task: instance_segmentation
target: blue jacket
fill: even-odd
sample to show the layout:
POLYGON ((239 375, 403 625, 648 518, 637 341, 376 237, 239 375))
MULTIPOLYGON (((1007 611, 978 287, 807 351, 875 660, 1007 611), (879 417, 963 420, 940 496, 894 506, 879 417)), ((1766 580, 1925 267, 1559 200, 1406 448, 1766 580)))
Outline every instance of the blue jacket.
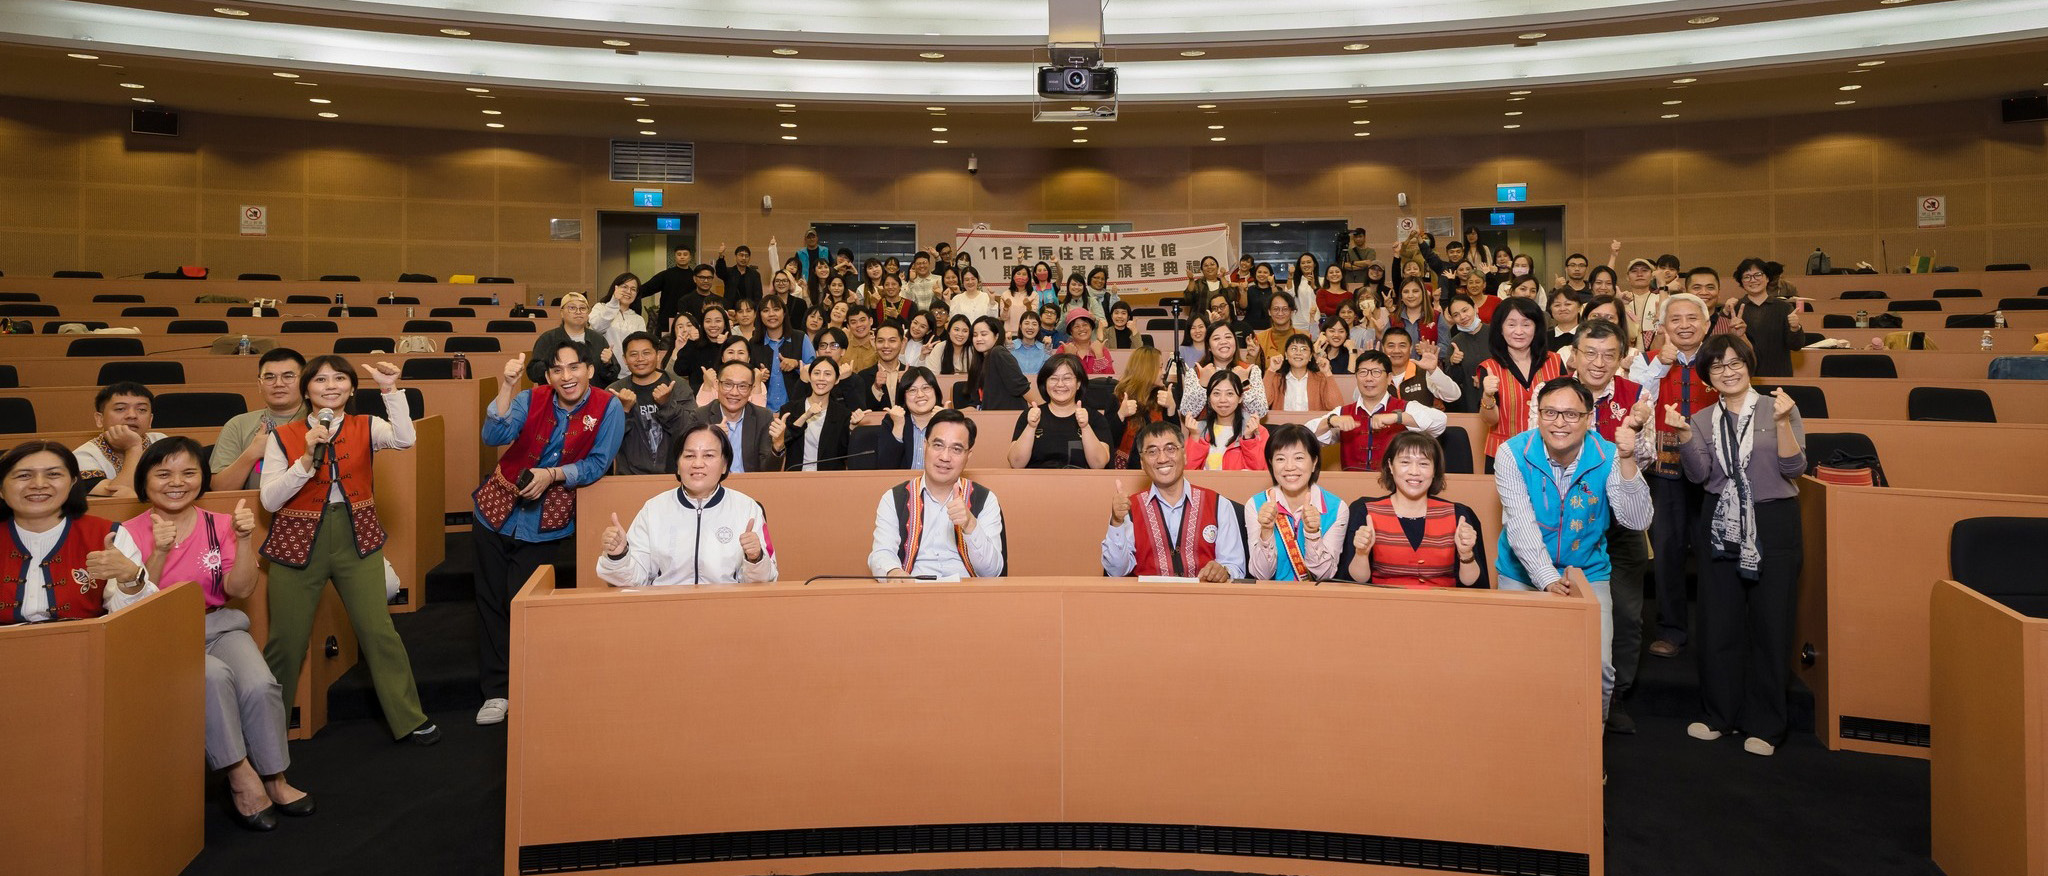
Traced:
MULTIPOLYGON (((1506 441, 1496 455, 1496 464, 1518 465, 1537 522, 1556 570, 1577 566, 1590 582, 1609 580, 1611 572, 1606 540, 1610 517, 1606 483, 1616 460, 1616 447, 1589 429, 1570 483, 1559 484, 1538 430, 1528 429, 1506 441)), ((1503 577, 1522 582, 1536 581, 1514 553, 1504 524, 1496 545, 1497 571, 1503 577)))

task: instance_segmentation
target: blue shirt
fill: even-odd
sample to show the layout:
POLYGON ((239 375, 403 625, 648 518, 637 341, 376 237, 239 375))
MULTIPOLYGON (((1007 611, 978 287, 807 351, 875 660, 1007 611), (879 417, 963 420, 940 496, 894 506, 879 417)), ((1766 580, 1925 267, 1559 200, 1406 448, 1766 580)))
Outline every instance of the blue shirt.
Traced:
MULTIPOLYGON (((558 405, 553 429, 534 467, 563 467, 567 486, 572 489, 595 482, 609 470, 624 435, 624 417, 619 404, 606 404, 591 451, 576 463, 560 464, 562 448, 568 424, 590 404, 592 396, 587 394, 575 407, 564 412, 558 405)), ((483 442, 488 446, 507 446, 515 440, 526 422, 532 390, 515 394, 507 414, 499 416, 495 410, 495 402, 487 408, 482 429, 483 442)), ((559 540, 575 534, 574 520, 561 530, 543 534, 540 528, 541 505, 537 502, 517 503, 502 527, 494 530, 502 535, 522 541, 535 543, 559 540)), ((490 527, 479 517, 474 525, 490 527)))
POLYGON ((1035 343, 1027 343, 1021 340, 1011 341, 1010 347, 1021 371, 1028 380, 1033 380, 1051 354, 1042 345, 1035 343))
POLYGON ((779 339, 773 339, 763 335, 759 342, 771 353, 771 360, 767 363, 769 374, 765 401, 769 411, 778 411, 789 401, 788 388, 779 360, 783 355, 782 346, 793 341, 801 340, 801 355, 787 357, 808 363, 814 355, 809 338, 787 335, 779 339))
POLYGON ((720 426, 727 436, 729 446, 735 449, 729 471, 733 473, 743 473, 747 470, 745 465, 747 453, 739 449, 746 447, 742 440, 744 429, 744 415, 739 419, 728 422, 720 422, 720 426))

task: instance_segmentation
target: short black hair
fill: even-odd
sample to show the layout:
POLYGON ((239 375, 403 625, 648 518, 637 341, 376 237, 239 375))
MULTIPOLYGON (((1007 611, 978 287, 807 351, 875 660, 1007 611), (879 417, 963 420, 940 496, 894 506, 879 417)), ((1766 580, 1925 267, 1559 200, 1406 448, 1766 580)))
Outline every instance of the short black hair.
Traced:
POLYGON ((842 350, 848 346, 849 340, 844 330, 836 327, 827 327, 817 332, 813 337, 813 349, 823 346, 823 342, 828 338, 834 340, 842 350))
POLYGON ((906 333, 903 322, 893 318, 884 318, 874 324, 872 331, 878 333, 884 329, 891 328, 895 329, 900 335, 906 333))
POLYGON ((1412 448, 1421 450, 1433 465, 1432 480, 1425 494, 1429 496, 1439 495, 1446 488, 1446 469, 1442 445, 1435 437, 1423 432, 1404 430, 1394 437, 1383 455, 1379 479, 1382 486, 1391 493, 1396 491, 1391 471, 1394 461, 1407 450, 1412 448))
POLYGON ((1377 363, 1391 378, 1392 374, 1392 366, 1391 359, 1385 353, 1375 349, 1369 349, 1360 353, 1353 363, 1354 373, 1363 370, 1363 366, 1370 363, 1377 363))
POLYGON ((580 363, 595 366, 594 357, 588 344, 568 338, 564 336, 544 349, 544 357, 540 363, 543 371, 557 360, 561 351, 567 349, 574 351, 580 363))
POLYGON ((751 255, 751 248, 745 244, 740 244, 734 248, 735 254, 744 254, 751 255))
POLYGON ((1049 392, 1047 386, 1050 378, 1057 369, 1064 367, 1069 369, 1077 381, 1076 398, 1077 403, 1082 401, 1088 378, 1085 367, 1078 356, 1070 353, 1058 353, 1049 356, 1039 369, 1035 382, 1041 399, 1050 400, 1049 392))
MULTIPOLYGON (((39 452, 49 452, 59 457, 75 483, 60 509, 61 516, 70 521, 86 514, 89 509, 85 486, 75 454, 68 448, 56 442, 44 439, 31 439, 16 446, 0 456, 0 478, 5 478, 28 457, 39 452)), ((0 502, 0 521, 11 521, 15 516, 12 507, 0 502)))
POLYGON ((723 428, 711 421, 699 419, 688 426, 676 437, 674 450, 676 466, 675 476, 680 484, 682 478, 681 455, 686 446, 689 436, 699 432, 709 432, 715 436, 723 459, 725 469, 720 478, 721 484, 730 473, 734 456, 731 443, 723 428))
POLYGON ((288 361, 294 362, 298 368, 303 369, 306 361, 302 355, 292 348, 278 346, 264 352, 257 363, 259 374, 264 366, 275 362, 288 361))
POLYGON ((1593 408, 1593 398, 1590 391, 1573 376, 1562 376, 1548 381, 1539 388, 1535 397, 1538 402, 1556 392, 1569 391, 1580 400, 1586 411, 1591 412, 1593 408))
POLYGON ((1163 434, 1171 435, 1175 440, 1185 443, 1186 438, 1184 429, 1176 420, 1168 418, 1149 422, 1141 428, 1135 437, 1132 450, 1137 451, 1141 450, 1146 442, 1152 437, 1163 434))
POLYGON ((974 446, 977 430, 975 422, 956 409, 950 408, 945 408, 936 411, 926 425, 927 440, 934 436, 939 425, 946 423, 955 423, 963 426, 967 433, 969 450, 974 446))
POLYGON ((171 436, 154 443, 145 449, 133 471, 133 486, 137 497, 147 501, 146 483, 151 470, 181 452, 190 454, 200 473, 200 493, 202 497, 211 490, 210 473, 202 446, 194 439, 184 436, 171 436))
POLYGON ((1313 466, 1308 483, 1313 484, 1319 480, 1321 465, 1321 444, 1310 430, 1304 425, 1295 422, 1270 426, 1264 453, 1269 474, 1272 468, 1272 462, 1277 452, 1290 446, 1300 446, 1305 450, 1313 466))
MULTIPOLYGON (((317 355, 308 361, 299 376, 299 389, 302 400, 309 398, 310 384, 315 375, 324 367, 346 376, 350 382, 352 392, 357 387, 356 373, 353 365, 344 357, 332 354, 317 355)), ((343 408, 344 412, 353 412, 353 399, 351 394, 351 398, 345 401, 343 408)))
POLYGON ((1721 278, 1718 272, 1713 267, 1703 265, 1695 267, 1685 272, 1684 277, 1688 284, 1694 276, 1705 275, 1713 277, 1718 285, 1721 278))
POLYGON ((1701 385, 1711 388, 1710 366, 1723 358, 1724 353, 1732 351, 1745 367, 1745 371, 1753 377, 1757 367, 1757 359, 1753 348, 1743 335, 1732 332, 1710 335, 1702 344, 1694 360, 1698 365, 1694 368, 1701 385))
POLYGON ((1279 302, 1284 302, 1290 310, 1297 309, 1297 304, 1293 296, 1289 293, 1282 291, 1276 291, 1271 297, 1268 303, 1269 309, 1272 303, 1279 302))
POLYGON ((893 404, 903 405, 910 386, 914 383, 922 381, 933 390, 935 407, 944 399, 944 393, 940 386, 938 379, 931 369, 923 366, 911 366, 903 370, 898 382, 893 404))
MULTIPOLYGON (((1510 315, 1519 314, 1532 322, 1538 330, 1538 336, 1532 339, 1530 347, 1533 355, 1541 350, 1542 339, 1540 335, 1547 318, 1533 300, 1520 297, 1509 297, 1500 300, 1489 326, 1488 339, 1492 358, 1504 362, 1509 354, 1507 344, 1504 338, 1504 323, 1510 315)), ((1540 359, 1536 362, 1540 368, 1540 359)))
POLYGON ((1591 262, 1585 254, 1577 252, 1573 252, 1566 257, 1565 261, 1567 264, 1574 259, 1591 262))
POLYGON ((1109 311, 1112 315, 1120 310, 1128 313, 1131 309, 1130 304, 1120 299, 1111 304, 1109 311))
POLYGON ((95 412, 103 411, 110 400, 117 396, 136 396, 153 403, 155 394, 145 385, 132 381, 117 381, 102 388, 95 396, 94 407, 95 412))
POLYGON ((715 374, 721 379, 728 370, 734 367, 739 367, 746 372, 751 380, 754 375, 754 365, 750 362, 728 360, 720 363, 715 374))
POLYGON ((709 264, 698 264, 693 271, 693 275, 704 274, 709 273, 715 275, 716 272, 713 266, 709 264))
POLYGON ((1654 262, 1657 267, 1676 271, 1681 269, 1681 263, 1678 257, 1673 254, 1667 253, 1659 256, 1654 262))
POLYGON ((690 251, 691 247, 687 244, 677 244, 672 247, 672 252, 681 252, 690 251))
POLYGON ((1615 324, 1604 319, 1594 319, 1583 323, 1579 326, 1574 339, 1574 346, 1580 341, 1591 339, 1607 339, 1611 338, 1621 340, 1622 346, 1626 349, 1626 341, 1622 339, 1622 333, 1620 327, 1615 324))
POLYGON ((658 351, 661 345, 659 340, 651 333, 643 330, 631 333, 622 340, 620 345, 622 350, 629 346, 636 341, 646 341, 658 351))

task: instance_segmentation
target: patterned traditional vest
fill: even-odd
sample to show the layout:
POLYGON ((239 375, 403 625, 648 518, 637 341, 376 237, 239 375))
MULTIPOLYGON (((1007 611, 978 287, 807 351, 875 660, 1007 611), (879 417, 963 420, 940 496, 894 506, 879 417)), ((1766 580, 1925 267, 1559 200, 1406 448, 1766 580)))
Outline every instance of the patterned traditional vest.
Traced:
MULTIPOLYGON (((1315 537, 1308 533, 1306 523, 1282 503, 1274 527, 1274 539, 1277 550, 1275 570, 1272 580, 1281 581, 1308 580, 1314 576, 1306 561, 1308 542, 1315 537)), ((1335 518, 1342 505, 1341 500, 1328 490, 1316 486, 1315 493, 1322 506, 1318 518, 1318 532, 1327 533, 1335 526, 1335 518)), ((1261 508, 1268 502, 1276 501, 1277 487, 1253 495, 1246 505, 1246 513, 1253 526, 1261 508)))
POLYGON ((1367 522, 1374 529, 1374 541, 1369 558, 1373 584, 1408 588, 1456 587, 1458 564, 1454 539, 1458 523, 1453 503, 1428 497, 1424 520, 1424 535, 1419 546, 1412 547, 1390 497, 1366 504, 1367 522))
MULTIPOLYGON (((1378 471, 1383 463, 1385 454, 1393 439, 1406 430, 1406 426, 1396 425, 1375 430, 1369 425, 1371 415, 1361 402, 1355 401, 1339 409, 1338 413, 1353 418, 1360 424, 1358 428, 1340 434, 1339 440, 1341 464, 1344 471, 1378 471)), ((1409 401, 1389 393, 1385 406, 1377 413, 1401 413, 1407 406, 1409 401)))
MULTIPOLYGON (((899 532, 901 536, 900 549, 901 566, 905 571, 915 573, 914 565, 926 521, 923 514, 923 476, 919 475, 904 483, 892 488, 891 495, 897 511, 899 532)), ((970 514, 978 515, 985 506, 991 493, 986 487, 963 478, 955 483, 955 491, 965 491, 970 514)), ((955 546, 969 577, 977 577, 967 546, 965 533, 955 529, 955 546)), ((1008 568, 1005 532, 1005 569, 1008 568)))
MULTIPOLYGON (((503 454, 490 476, 472 494, 477 516, 493 530, 500 530, 519 501, 516 483, 522 472, 538 464, 553 434, 557 416, 564 414, 556 403, 553 386, 541 385, 530 390, 527 417, 519 434, 503 454)), ((566 427, 557 465, 570 465, 586 457, 593 448, 603 415, 615 397, 605 390, 591 387, 582 403, 567 413, 571 418, 566 427)), ((559 480, 548 487, 541 496, 541 532, 552 532, 564 529, 574 522, 576 505, 575 492, 559 480)))
POLYGON ((1613 380, 1611 394, 1604 400, 1597 400, 1595 407, 1595 429, 1604 438, 1613 441, 1617 425, 1626 417, 1641 397, 1641 386, 1623 377, 1615 376, 1613 380))
POLYGON ((1524 385, 1513 377, 1509 368, 1497 360, 1489 359, 1479 365, 1481 377, 1490 374, 1499 377, 1498 420, 1486 435, 1485 456, 1496 457, 1501 443, 1529 429, 1535 393, 1544 383, 1563 375, 1562 362, 1554 352, 1546 352, 1541 359, 1534 361, 1535 373, 1528 384, 1524 385))
POLYGON ((1658 384, 1657 405, 1659 409, 1651 419, 1655 432, 1656 460, 1648 469, 1648 474, 1668 478, 1684 477, 1679 455, 1679 444, 1674 433, 1664 423, 1663 406, 1677 403, 1681 414, 1688 418, 1714 403, 1717 395, 1699 380, 1696 359, 1694 363, 1674 362, 1658 384))
MULTIPOLYGON (((387 537, 377 518, 373 490, 374 467, 371 416, 358 414, 345 417, 337 430, 324 463, 316 469, 312 478, 273 515, 270 531, 259 552, 270 560, 294 568, 305 568, 310 562, 313 546, 328 506, 331 485, 341 486, 358 556, 366 556, 382 547, 387 537)), ((278 427, 272 435, 280 445, 289 466, 305 455, 305 436, 311 429, 306 419, 298 419, 278 427)))
POLYGON ((1135 576, 1195 577, 1209 563, 1215 560, 1218 535, 1217 493, 1185 482, 1181 524, 1177 533, 1168 532, 1163 508, 1153 499, 1150 489, 1130 496, 1135 554, 1135 576))
MULTIPOLYGON (((63 522, 64 532, 41 564, 45 574, 50 618, 55 619, 89 619, 105 615, 104 591, 107 581, 92 578, 86 571, 86 558, 89 553, 104 548, 107 536, 117 527, 114 522, 90 514, 63 522)), ((11 522, 6 525, 10 543, 0 555, 0 601, 0 625, 23 623, 21 612, 26 593, 30 555, 11 522)))

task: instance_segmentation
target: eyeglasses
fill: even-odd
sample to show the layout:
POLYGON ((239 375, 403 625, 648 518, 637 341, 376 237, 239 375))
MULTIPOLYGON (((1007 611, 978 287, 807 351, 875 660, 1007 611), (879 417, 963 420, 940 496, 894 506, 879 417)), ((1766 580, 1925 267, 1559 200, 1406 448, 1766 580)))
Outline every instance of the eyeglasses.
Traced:
POLYGON ((1148 459, 1169 459, 1181 455, 1184 449, 1182 445, 1171 444, 1162 446, 1146 447, 1141 450, 1141 456, 1148 459))
POLYGON ((1578 423, 1588 415, 1587 411, 1540 408, 1538 412, 1539 418, 1545 422, 1558 422, 1569 425, 1578 423))
POLYGON ((824 341, 816 344, 814 348, 820 350, 827 349, 842 349, 843 345, 835 341, 824 341))
POLYGON ((1603 363, 1616 361, 1619 357, 1619 353, 1612 351, 1584 352, 1578 352, 1578 357, 1588 362, 1603 363))
POLYGON ((299 376, 297 372, 285 372, 276 374, 263 374, 259 376, 259 382, 267 384, 287 384, 296 381, 299 376))
POLYGON ((719 381, 720 388, 736 391, 750 391, 753 387, 752 382, 719 381))
POLYGON ((1746 368, 1745 364, 1739 360, 1727 360, 1708 363, 1706 371, 1710 374, 1718 374, 1734 372, 1738 369, 1746 368))
POLYGON ((1745 282, 1753 280, 1762 280, 1767 279, 1766 275, 1762 273, 1753 271, 1740 276, 1740 279, 1745 282))
POLYGON ((1358 377, 1382 378, 1388 376, 1388 372, 1384 370, 1375 368, 1376 369, 1360 369, 1356 372, 1358 377))

